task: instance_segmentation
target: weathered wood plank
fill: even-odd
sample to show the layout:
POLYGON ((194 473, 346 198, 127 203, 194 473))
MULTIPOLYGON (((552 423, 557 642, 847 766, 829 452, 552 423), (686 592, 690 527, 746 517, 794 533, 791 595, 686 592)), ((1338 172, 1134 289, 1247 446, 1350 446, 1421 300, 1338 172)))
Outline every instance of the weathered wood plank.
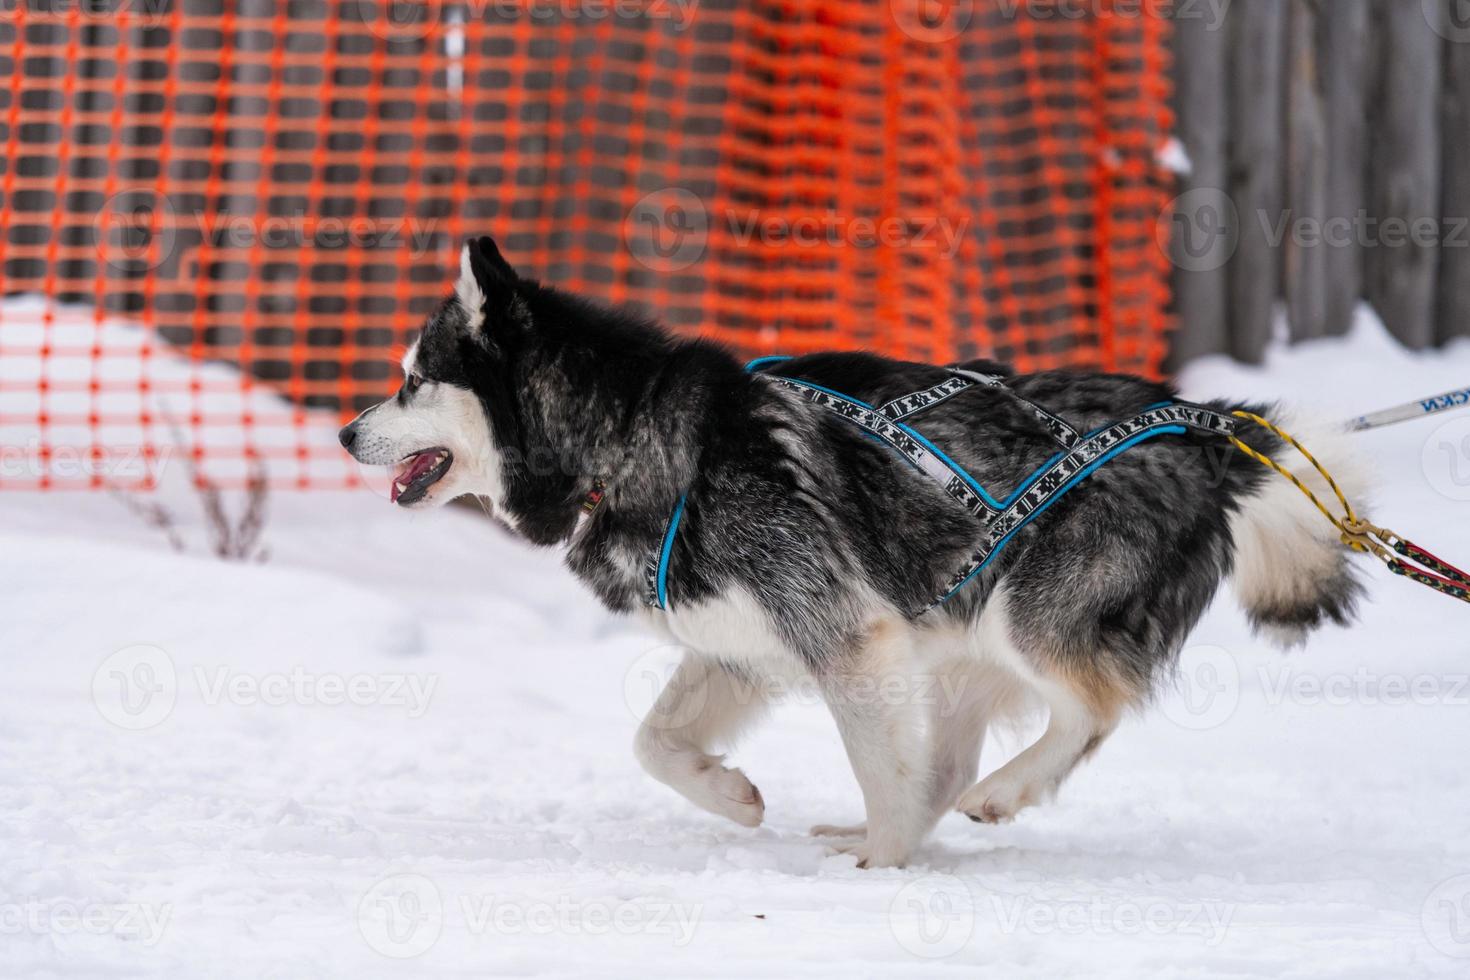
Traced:
MULTIPOLYGON (((1189 201, 1191 192, 1226 194, 1228 186, 1227 158, 1229 89, 1227 25, 1202 16, 1175 18, 1174 29, 1176 135, 1191 162, 1191 170, 1179 183, 1182 200, 1189 201)), ((1171 248, 1175 301, 1178 325, 1171 347, 1170 365, 1180 365, 1197 356, 1228 351, 1228 274, 1223 264, 1191 262, 1181 228, 1175 226, 1171 248)))
POLYGON ((1328 334, 1344 334, 1351 326, 1353 313, 1364 292, 1364 250, 1361 231, 1368 211, 1369 96, 1374 87, 1373 60, 1370 46, 1371 0, 1329 0, 1328 14, 1318 16, 1318 67, 1325 102, 1326 134, 1326 185, 1325 202, 1327 246, 1324 250, 1327 285, 1325 325, 1328 334))
POLYGON ((1375 0, 1375 39, 1382 71, 1371 140, 1370 197, 1376 225, 1371 231, 1365 258, 1366 293, 1394 336, 1411 347, 1423 347, 1433 342, 1440 250, 1438 245, 1441 180, 1441 153, 1439 95, 1442 79, 1444 38, 1432 27, 1419 4, 1406 4, 1401 0, 1375 0))
POLYGON ((1440 211, 1446 223, 1440 260, 1436 322, 1436 341, 1441 343, 1456 337, 1470 335, 1470 225, 1470 151, 1465 142, 1470 133, 1470 23, 1462 21, 1445 23, 1446 34, 1454 42, 1447 45, 1442 125, 1444 145, 1442 201, 1440 211))
POLYGON ((1320 8, 1316 0, 1291 0, 1288 18, 1286 85, 1286 207, 1272 235, 1282 237, 1284 288, 1291 338, 1298 339, 1321 337, 1327 333, 1328 243, 1322 232, 1327 214, 1327 120, 1317 54, 1317 37, 1320 8))
POLYGON ((1232 9, 1231 92, 1230 195, 1239 214, 1239 244, 1230 268, 1230 322, 1231 354, 1246 362, 1259 362, 1271 335, 1274 304, 1279 291, 1281 253, 1271 240, 1271 231, 1283 211, 1282 81, 1284 73, 1287 0, 1237 0, 1232 9))

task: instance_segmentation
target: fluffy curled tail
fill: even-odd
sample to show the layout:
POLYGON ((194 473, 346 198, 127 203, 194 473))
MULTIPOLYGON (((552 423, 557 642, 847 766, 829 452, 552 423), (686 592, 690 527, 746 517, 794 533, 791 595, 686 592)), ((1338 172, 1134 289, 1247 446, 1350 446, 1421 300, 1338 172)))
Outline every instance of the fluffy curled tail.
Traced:
MULTIPOLYGON (((1256 631, 1287 647, 1303 642, 1310 631, 1328 620, 1344 625, 1350 622, 1363 589, 1352 552, 1340 541, 1339 532, 1293 484, 1256 462, 1243 459, 1242 465, 1259 466, 1264 478, 1244 496, 1229 525, 1235 549, 1233 584, 1237 596, 1256 631)), ((1350 436, 1342 426, 1298 421, 1276 408, 1260 413, 1296 437, 1331 472, 1355 508, 1361 505, 1366 474, 1351 446, 1350 436)), ((1335 504, 1335 496, 1311 464, 1294 449, 1265 430, 1248 426, 1240 438, 1293 473, 1326 503, 1335 504)))

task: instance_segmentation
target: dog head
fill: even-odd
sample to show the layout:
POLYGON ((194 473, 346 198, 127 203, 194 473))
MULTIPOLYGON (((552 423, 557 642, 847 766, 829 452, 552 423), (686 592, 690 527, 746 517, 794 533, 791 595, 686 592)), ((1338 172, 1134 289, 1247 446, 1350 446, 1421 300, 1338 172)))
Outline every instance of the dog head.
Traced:
POLYGON ((365 410, 339 433, 340 442, 360 463, 392 467, 390 498, 403 508, 442 504, 461 495, 472 494, 487 498, 504 514, 505 498, 502 460, 490 416, 487 393, 502 372, 504 357, 499 344, 509 333, 529 330, 529 312, 522 293, 527 287, 502 256, 492 240, 486 237, 468 242, 461 252, 459 275, 453 294, 432 314, 402 362, 404 380, 395 395, 365 410))
POLYGON ((496 515, 533 544, 552 544, 566 539, 575 529, 588 494, 602 479, 618 479, 626 486, 686 479, 692 450, 670 434, 682 418, 698 418, 698 412, 674 401, 694 399, 710 385, 697 380, 671 387, 661 381, 674 347, 685 350, 684 367, 694 355, 726 367, 731 377, 745 378, 728 354, 709 345, 673 340, 653 322, 632 311, 609 308, 518 275, 487 236, 465 245, 454 291, 429 318, 403 361, 404 381, 396 395, 365 411, 339 433, 341 442, 359 462, 393 467, 390 497, 402 507, 430 506, 470 493, 492 504, 496 515), (665 410, 656 413, 648 407, 667 386, 665 410), (668 463, 674 456, 683 461, 677 472, 668 463))

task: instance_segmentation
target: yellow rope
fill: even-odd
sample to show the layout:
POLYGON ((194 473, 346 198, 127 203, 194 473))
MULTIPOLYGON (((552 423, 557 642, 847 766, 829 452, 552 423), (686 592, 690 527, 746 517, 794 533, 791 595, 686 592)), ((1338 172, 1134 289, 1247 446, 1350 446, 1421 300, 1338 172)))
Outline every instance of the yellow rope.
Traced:
POLYGON ((1332 475, 1302 444, 1286 431, 1263 417, 1249 412, 1237 410, 1232 415, 1252 422, 1270 431, 1295 449, 1310 462, 1332 490, 1345 513, 1340 517, 1334 515, 1315 493, 1299 478, 1280 464, 1254 449, 1235 436, 1230 436, 1232 443, 1247 455, 1270 468, 1293 483, 1339 531, 1343 544, 1355 551, 1373 554, 1392 566, 1396 563, 1393 554, 1380 542, 1399 537, 1392 532, 1361 519, 1332 475))
POLYGON ((1393 532, 1360 518, 1331 474, 1314 456, 1291 435, 1265 418, 1246 411, 1234 411, 1233 416, 1250 421, 1272 432, 1308 460, 1331 488, 1343 510, 1343 517, 1336 516, 1303 481, 1276 461, 1259 452, 1234 435, 1229 436, 1232 443, 1244 453, 1291 481, 1339 531, 1342 543, 1355 551, 1371 554, 1385 562, 1391 570, 1451 596, 1470 603, 1470 576, 1420 548, 1393 532), (1396 557, 1394 553, 1414 560, 1440 574, 1431 574, 1396 557))
POLYGON ((1235 446, 1254 459, 1272 469, 1289 480, 1345 535, 1350 534, 1349 525, 1356 526, 1359 522, 1356 512, 1335 480, 1325 467, 1291 435, 1261 416, 1249 412, 1237 410, 1232 415, 1250 421, 1272 432, 1295 449, 1308 460, 1330 486, 1344 510, 1345 516, 1340 518, 1331 513, 1314 492, 1295 475, 1273 460, 1252 448, 1234 435, 1229 436, 1235 446))
POLYGON ((1229 436, 1232 443, 1242 451, 1292 482, 1339 531, 1342 543, 1354 551, 1373 554, 1394 569, 1400 564, 1385 542, 1405 540, 1395 533, 1361 519, 1332 475, 1303 445, 1287 432, 1263 417, 1249 412, 1237 410, 1232 415, 1250 421, 1270 431, 1295 449, 1313 465, 1335 494, 1344 511, 1343 517, 1336 516, 1302 480, 1278 463, 1248 445, 1234 435, 1229 436))

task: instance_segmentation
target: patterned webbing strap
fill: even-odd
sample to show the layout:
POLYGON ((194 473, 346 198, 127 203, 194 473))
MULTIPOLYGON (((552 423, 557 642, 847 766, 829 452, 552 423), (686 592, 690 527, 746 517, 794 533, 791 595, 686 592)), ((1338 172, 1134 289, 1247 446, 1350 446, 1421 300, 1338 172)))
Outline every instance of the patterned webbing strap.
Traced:
MULTIPOLYGON (((969 513, 977 516, 1001 510, 1003 505, 984 490, 970 474, 956 464, 918 432, 901 422, 893 421, 867 403, 807 381, 774 375, 766 375, 773 381, 801 395, 810 401, 859 426, 893 448, 917 469, 941 484, 945 491, 964 506, 969 513)), ((921 392, 912 397, 928 394, 921 392)))
POLYGON ((950 367, 953 376, 930 388, 898 397, 879 407, 877 411, 887 419, 897 422, 922 412, 978 384, 1006 391, 1040 421, 1055 441, 1068 450, 1081 440, 1079 433, 1064 421, 1037 405, 1009 390, 1003 377, 950 367))
POLYGON ((1192 428, 1222 435, 1232 435, 1238 423, 1234 418, 1197 406, 1179 403, 1157 406, 1084 437, 1062 419, 1016 395, 1065 450, 1023 481, 1009 499, 999 503, 968 474, 919 433, 900 422, 977 384, 1005 388, 1003 378, 957 370, 955 376, 933 387, 896 398, 875 409, 862 401, 802 380, 769 375, 774 380, 872 433, 932 478, 985 524, 980 546, 920 614, 944 602, 983 570, 1023 527, 1108 460, 1143 440, 1162 434, 1181 434, 1192 428))
POLYGON ((1066 449, 1070 449, 1083 439, 1081 435, 1066 422, 1041 407, 1010 390, 1003 377, 972 372, 956 368, 951 368, 957 375, 972 379, 984 385, 1005 390, 1037 418, 1049 432, 1054 440, 1066 449))
POLYGON ((976 382, 967 377, 962 377, 957 374, 928 389, 903 395, 884 404, 876 410, 890 421, 900 421, 940 403, 974 386, 976 382))
MULTIPOLYGON (((1004 378, 951 368, 953 376, 933 387, 896 398, 879 407, 808 381, 769 374, 764 376, 860 427, 898 452, 915 468, 931 478, 984 524, 981 543, 968 562, 949 579, 943 591, 914 615, 918 616, 947 600, 991 563, 1018 531, 1109 459, 1148 438, 1164 434, 1181 434, 1192 428, 1223 435, 1233 435, 1238 420, 1201 407, 1183 403, 1164 404, 1085 436, 1057 416, 1011 392, 1042 424, 1063 450, 1023 481, 1006 501, 997 501, 969 474, 920 433, 901 421, 979 384, 1008 390, 1004 378)), ((679 497, 658 549, 645 564, 645 600, 650 607, 665 608, 669 554, 684 511, 685 497, 679 497)), ((769 358, 751 362, 750 368, 787 358, 769 358)))
POLYGON ((1144 440, 1161 434, 1183 434, 1190 428, 1227 436, 1233 434, 1238 424, 1236 419, 1199 406, 1175 403, 1153 408, 1129 419, 1116 423, 1085 438, 1070 451, 1032 476, 1014 502, 986 522, 980 545, 967 562, 948 581, 943 591, 918 612, 926 612, 947 600, 991 563, 1018 531, 1107 461, 1144 440))

